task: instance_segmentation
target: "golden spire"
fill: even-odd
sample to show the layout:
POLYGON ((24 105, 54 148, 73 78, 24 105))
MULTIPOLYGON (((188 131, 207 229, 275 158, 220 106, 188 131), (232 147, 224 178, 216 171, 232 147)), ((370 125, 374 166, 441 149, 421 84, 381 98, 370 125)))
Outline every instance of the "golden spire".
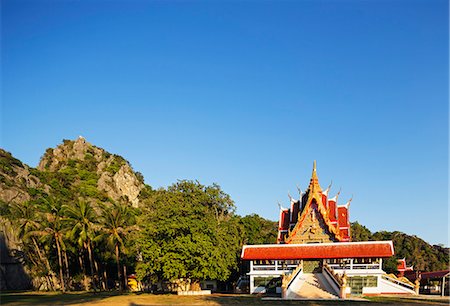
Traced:
POLYGON ((314 192, 321 192, 321 188, 319 184, 318 179, 316 168, 316 162, 314 159, 313 166, 312 176, 311 179, 309 189, 314 192))

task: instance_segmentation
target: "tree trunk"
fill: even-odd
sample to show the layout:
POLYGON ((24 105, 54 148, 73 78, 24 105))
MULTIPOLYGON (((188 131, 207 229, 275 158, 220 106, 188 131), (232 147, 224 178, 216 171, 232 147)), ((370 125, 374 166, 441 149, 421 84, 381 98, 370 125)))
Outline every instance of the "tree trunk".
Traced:
POLYGON ((123 270, 124 276, 123 278, 125 291, 126 290, 128 289, 127 280, 127 270, 125 265, 123 265, 123 270))
POLYGON ((95 271, 98 280, 101 281, 101 285, 103 290, 106 290, 106 283, 105 285, 106 279, 102 279, 100 274, 100 270, 97 262, 94 258, 94 263, 95 271))
POLYGON ((109 290, 108 283, 108 279, 107 277, 106 266, 103 272, 104 282, 106 290, 109 290))
POLYGON ((82 257, 82 254, 79 254, 78 258, 81 270, 82 270, 83 276, 83 285, 86 291, 88 291, 89 290, 87 282, 87 278, 85 269, 82 257))
POLYGON ((62 291, 65 292, 65 286, 63 276, 63 265, 62 260, 61 251, 58 238, 59 237, 55 236, 56 243, 58 256, 59 270, 61 286, 62 291))
POLYGON ((90 245, 90 241, 87 241, 87 246, 89 258, 90 264, 90 270, 93 283, 94 290, 96 290, 97 289, 95 276, 94 273, 93 262, 92 253, 90 245))
POLYGON ((122 275, 121 271, 119 259, 119 246, 120 245, 116 244, 115 249, 115 253, 117 268, 118 278, 120 291, 123 291, 122 278, 121 273, 122 275))
POLYGON ((67 253, 65 249, 62 250, 62 251, 64 259, 64 261, 66 269, 66 277, 68 283, 70 279, 69 269, 69 265, 68 262, 67 253))
MULTIPOLYGON (((30 262, 31 260, 32 265, 36 267, 38 270, 43 271, 43 269, 45 273, 45 269, 42 265, 42 262, 39 261, 39 258, 36 258, 35 254, 36 253, 30 250, 29 257, 30 262)), ((44 278, 47 288, 46 286, 46 290, 52 290, 52 285, 50 281, 49 276, 48 274, 45 274, 44 278)), ((39 285, 40 286, 35 286, 33 283, 33 287, 37 288, 39 291, 42 286, 42 282, 41 281, 42 277, 38 279, 40 280, 39 285)))
POLYGON ((47 257, 44 255, 43 255, 35 238, 33 237, 32 236, 32 240, 35 247, 38 253, 38 255, 41 260, 45 265, 49 275, 50 273, 51 278, 50 278, 52 282, 51 286, 49 286, 49 289, 54 290, 55 287, 56 289, 57 282, 54 271, 52 270, 49 262, 47 257))

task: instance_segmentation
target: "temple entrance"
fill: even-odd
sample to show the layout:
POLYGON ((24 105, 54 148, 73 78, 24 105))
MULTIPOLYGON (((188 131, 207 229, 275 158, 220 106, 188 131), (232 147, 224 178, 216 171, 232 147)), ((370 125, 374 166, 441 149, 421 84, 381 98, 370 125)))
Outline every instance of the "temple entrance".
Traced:
POLYGON ((303 260, 303 272, 306 273, 321 273, 322 271, 322 260, 303 260))

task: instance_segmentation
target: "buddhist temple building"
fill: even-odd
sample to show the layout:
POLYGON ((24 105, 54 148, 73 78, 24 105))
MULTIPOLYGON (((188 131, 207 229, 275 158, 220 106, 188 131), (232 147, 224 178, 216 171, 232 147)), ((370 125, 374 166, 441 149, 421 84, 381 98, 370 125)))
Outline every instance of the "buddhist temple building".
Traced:
POLYGON ((311 180, 307 189, 303 193, 299 188, 299 198, 295 199, 290 196, 290 208, 280 208, 277 243, 268 245, 245 245, 242 250, 241 259, 250 261, 250 293, 278 293, 284 298, 344 298, 354 295, 401 294, 415 294, 419 287, 404 278, 400 279, 391 274, 387 275, 382 268, 383 259, 394 256, 394 249, 392 241, 351 242, 351 228, 349 220, 349 211, 351 199, 343 204, 338 203, 340 191, 333 197, 329 197, 331 185, 324 191, 320 186, 316 168, 316 162, 314 162, 311 180))

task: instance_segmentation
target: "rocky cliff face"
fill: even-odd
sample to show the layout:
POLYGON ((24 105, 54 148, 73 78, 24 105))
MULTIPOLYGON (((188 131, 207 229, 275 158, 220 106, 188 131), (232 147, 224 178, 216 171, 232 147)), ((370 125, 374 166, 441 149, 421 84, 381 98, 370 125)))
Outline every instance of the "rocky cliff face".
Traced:
POLYGON ((37 169, 28 166, 4 150, 0 148, 0 201, 7 203, 22 203, 31 199, 34 190, 38 189, 42 192, 49 194, 57 187, 51 184, 51 174, 60 173, 73 176, 72 180, 67 181, 73 191, 83 187, 84 180, 88 182, 91 187, 115 201, 126 201, 135 207, 139 207, 139 194, 144 187, 142 175, 134 171, 129 163, 124 158, 110 153, 87 142, 82 136, 75 140, 65 140, 55 148, 48 148, 40 161, 37 169))
POLYGON ((30 199, 30 195, 29 192, 30 188, 46 188, 41 182, 39 178, 31 173, 31 168, 24 164, 9 153, 2 149, 0 149, 0 200, 9 203, 21 203, 30 199))
POLYGON ((68 140, 64 140, 62 144, 53 149, 47 149, 39 164, 38 169, 41 171, 58 172, 73 166, 76 163, 85 165, 87 169, 97 174, 97 189, 106 193, 108 197, 116 201, 121 200, 128 201, 133 207, 139 207, 139 194, 144 186, 142 176, 135 173, 128 162, 120 156, 112 154, 87 142, 81 135, 77 140, 73 141, 68 140))
MULTIPOLYGON (((4 203, 14 203, 19 204, 31 199, 30 191, 39 188, 45 188, 38 177, 32 174, 29 167, 21 162, 3 149, 0 149, 0 201, 4 203)), ((7 220, 0 216, 0 290, 30 289, 31 285, 30 279, 24 269, 23 265, 11 254, 11 250, 15 250, 20 249, 20 242, 16 236, 13 228, 7 220)))

